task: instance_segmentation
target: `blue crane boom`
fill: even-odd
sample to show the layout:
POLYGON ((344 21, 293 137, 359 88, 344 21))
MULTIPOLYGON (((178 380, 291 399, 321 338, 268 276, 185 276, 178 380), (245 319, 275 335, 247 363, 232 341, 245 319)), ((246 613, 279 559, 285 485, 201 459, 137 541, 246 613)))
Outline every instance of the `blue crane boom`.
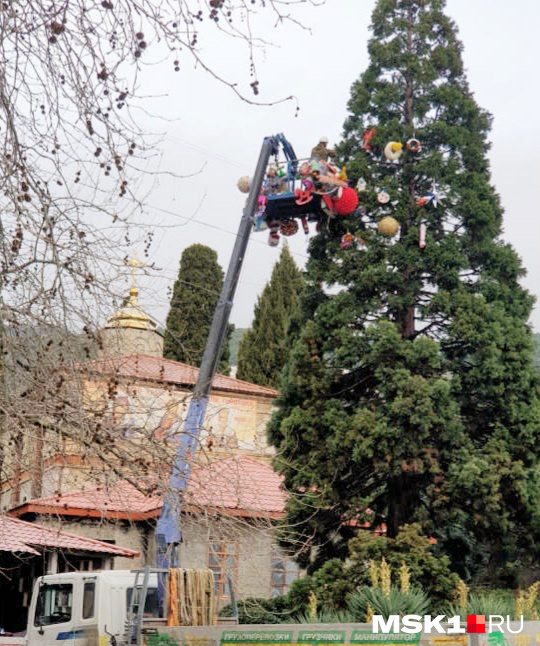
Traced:
POLYGON ((157 554, 157 567, 162 568, 178 567, 178 551, 177 547, 181 540, 180 516, 183 492, 186 490, 206 411, 213 379, 216 372, 227 331, 235 293, 249 238, 252 229, 259 196, 262 188, 267 166, 272 155, 277 155, 281 146, 289 163, 289 174, 296 174, 297 160, 294 151, 282 133, 264 139, 246 203, 226 275, 213 319, 199 371, 175 458, 161 514, 158 520, 156 532, 157 554))

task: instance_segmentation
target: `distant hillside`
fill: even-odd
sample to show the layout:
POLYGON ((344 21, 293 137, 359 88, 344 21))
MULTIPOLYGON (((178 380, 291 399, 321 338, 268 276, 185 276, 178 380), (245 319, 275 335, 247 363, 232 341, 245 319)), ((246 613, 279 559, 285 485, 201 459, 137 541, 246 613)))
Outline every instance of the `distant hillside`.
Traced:
POLYGON ((230 352, 230 357, 229 361, 231 366, 237 366, 237 358, 239 345, 243 335, 247 332, 248 328, 235 328, 232 333, 229 346, 230 352))
POLYGON ((535 344, 535 353, 534 362, 536 366, 536 367, 540 369, 540 334, 536 332, 533 336, 535 344))

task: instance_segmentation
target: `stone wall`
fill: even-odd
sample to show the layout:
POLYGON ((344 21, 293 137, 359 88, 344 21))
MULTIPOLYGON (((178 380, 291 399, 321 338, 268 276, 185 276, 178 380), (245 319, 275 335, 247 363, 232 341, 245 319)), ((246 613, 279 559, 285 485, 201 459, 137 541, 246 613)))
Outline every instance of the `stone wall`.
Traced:
POLYGON ((132 569, 141 567, 147 563, 147 544, 149 540, 149 535, 154 529, 145 523, 131 523, 127 521, 117 521, 113 522, 96 519, 69 519, 47 515, 38 515, 35 522, 41 526, 87 538, 109 542, 119 547, 136 551, 140 553, 139 557, 134 558, 114 557, 111 569, 132 569))
MULTIPOLYGON (((275 531, 270 522, 265 520, 251 520, 235 517, 208 517, 202 514, 198 516, 190 515, 183 516, 182 527, 183 540, 179 549, 179 567, 191 569, 207 568, 209 564, 209 551, 211 545, 230 543, 236 546, 236 567, 231 567, 231 573, 235 586, 235 593, 238 600, 250 597, 271 597, 272 559, 275 553, 275 531)), ((87 519, 72 519, 43 515, 36 518, 36 522, 43 526, 85 537, 114 543, 116 546, 138 551, 141 555, 134 559, 115 557, 112 565, 112 569, 131 569, 155 564, 155 522, 132 523, 125 521, 114 521, 87 519)))

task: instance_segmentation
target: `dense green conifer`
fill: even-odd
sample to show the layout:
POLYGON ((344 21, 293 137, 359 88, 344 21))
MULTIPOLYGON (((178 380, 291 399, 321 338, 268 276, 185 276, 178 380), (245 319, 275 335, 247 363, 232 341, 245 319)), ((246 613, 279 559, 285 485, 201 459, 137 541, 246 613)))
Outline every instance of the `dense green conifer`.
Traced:
MULTIPOLYGON (((178 277, 174 284, 169 313, 167 317, 164 344, 164 357, 196 366, 200 364, 223 282, 223 271, 217 260, 217 254, 213 249, 201 244, 194 244, 184 250, 181 257, 178 277)), ((229 359, 228 341, 233 327, 229 325, 229 332, 225 342, 219 367, 220 373, 229 374, 229 359)))
POLYGON ((287 246, 283 246, 278 262, 274 266, 270 280, 265 287, 256 305, 253 324, 243 337, 239 347, 237 377, 261 385, 278 388, 282 369, 286 361, 291 342, 288 332, 290 318, 295 309, 304 283, 302 273, 295 263, 287 246))
POLYGON ((331 223, 311 243, 298 340, 290 353, 277 410, 268 433, 279 454, 275 462, 290 492, 283 540, 298 553, 302 563, 315 566, 331 556, 346 556, 346 539, 355 534, 359 523, 386 527, 389 538, 396 537, 404 524, 418 522, 463 577, 509 580, 525 565, 538 562, 539 515, 539 415, 531 333, 527 323, 533 299, 518 283, 524 271, 514 250, 501 240, 502 207, 490 180, 487 152, 491 117, 476 104, 465 77, 455 24, 443 14, 444 0, 378 0, 373 16, 369 66, 352 88, 343 141, 337 150, 350 175, 366 182, 359 199, 366 213, 331 223), (400 230, 394 238, 379 234, 378 224, 384 216, 396 218, 400 230), (340 249, 340 236, 349 231, 361 236, 365 244, 352 249, 340 249), (390 141, 403 143, 402 156, 390 162, 383 152, 390 141), (385 188, 391 200, 383 205, 377 195, 385 188), (426 243, 422 249, 420 234, 425 225, 426 243))

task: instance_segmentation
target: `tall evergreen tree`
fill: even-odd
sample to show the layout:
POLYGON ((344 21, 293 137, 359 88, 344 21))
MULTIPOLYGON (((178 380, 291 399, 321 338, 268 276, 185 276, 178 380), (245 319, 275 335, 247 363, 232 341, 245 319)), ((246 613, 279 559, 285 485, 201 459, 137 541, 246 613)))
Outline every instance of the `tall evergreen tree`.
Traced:
MULTIPOLYGON (((196 366, 200 364, 223 282, 224 273, 217 259, 217 253, 211 248, 201 244, 194 244, 184 250, 181 257, 178 277, 174 285, 165 331, 163 357, 196 366)), ((228 343, 233 327, 231 324, 224 344, 219 369, 224 375, 229 373, 229 354, 228 343)))
MULTIPOLYGON (((369 66, 353 87, 339 153, 350 174, 364 180, 366 189, 360 193, 364 216, 331 222, 311 243, 301 329, 287 365, 277 411, 270 425, 269 437, 279 451, 276 463, 290 491, 285 541, 298 550, 303 565, 346 554, 346 542, 360 522, 386 526, 388 537, 395 537, 405 523, 420 522, 425 532, 437 539, 437 547, 451 557, 454 567, 465 577, 511 578, 528 562, 538 563, 539 513, 539 417, 531 333, 527 325, 533 299, 517 282, 524 272, 516 253, 500 239, 502 208, 490 181, 487 153, 490 116, 475 103, 465 77, 455 25, 443 12, 444 0, 378 0, 373 15, 369 66), (361 248, 341 249, 340 236, 357 228, 365 244, 361 248), (380 234, 379 222, 388 215, 400 225, 395 238, 380 234), (390 141, 406 143, 398 160, 388 160, 384 150, 390 141)), ((399 145, 388 151, 398 158, 399 145)))
POLYGON ((304 284, 303 275, 295 263, 287 246, 283 246, 278 262, 274 266, 270 280, 265 287, 256 305, 253 324, 243 337, 239 347, 237 377, 261 385, 275 388, 279 386, 281 372, 286 361, 290 344, 288 330, 290 318, 297 305, 299 296, 304 284))

